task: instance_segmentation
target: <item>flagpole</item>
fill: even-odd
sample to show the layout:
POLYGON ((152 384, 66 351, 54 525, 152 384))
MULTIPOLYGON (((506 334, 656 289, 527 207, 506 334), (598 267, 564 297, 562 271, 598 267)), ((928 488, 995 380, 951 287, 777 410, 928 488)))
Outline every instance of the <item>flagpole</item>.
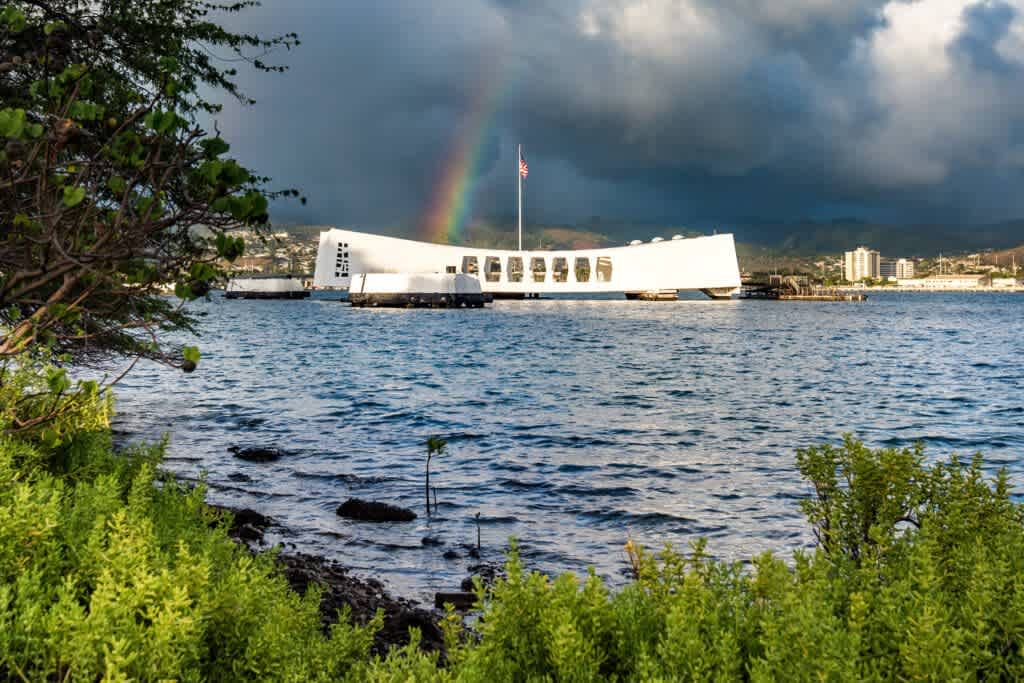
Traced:
POLYGON ((522 181, 521 162, 522 158, 521 153, 521 145, 517 145, 516 173, 518 182, 518 210, 517 214, 518 218, 518 250, 522 252, 522 181))

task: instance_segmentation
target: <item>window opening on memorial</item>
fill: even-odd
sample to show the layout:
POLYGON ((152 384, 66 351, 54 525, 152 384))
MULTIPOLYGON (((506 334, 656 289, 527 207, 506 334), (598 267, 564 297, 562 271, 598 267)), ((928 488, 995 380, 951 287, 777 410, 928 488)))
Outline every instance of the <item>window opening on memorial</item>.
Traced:
POLYGON ((484 268, 486 281, 491 282, 497 282, 500 280, 501 272, 501 265, 499 257, 491 256, 485 257, 484 268))
POLYGON ((610 282, 612 278, 612 262, 610 257, 597 257, 596 262, 596 280, 599 282, 610 282))
POLYGON ((507 265, 507 276, 509 282, 522 282, 523 278, 523 261, 521 257, 509 257, 507 265))
POLYGON ((556 257, 552 259, 552 273, 553 281, 561 283, 567 282, 569 269, 568 264, 568 259, 563 257, 556 257))
POLYGON ((531 260, 531 270, 534 282, 544 282, 546 274, 546 267, 544 258, 540 257, 533 257, 531 260))
POLYGON ((575 260, 574 268, 576 280, 577 281, 582 283, 589 282, 591 273, 590 259, 585 257, 577 257, 575 260))

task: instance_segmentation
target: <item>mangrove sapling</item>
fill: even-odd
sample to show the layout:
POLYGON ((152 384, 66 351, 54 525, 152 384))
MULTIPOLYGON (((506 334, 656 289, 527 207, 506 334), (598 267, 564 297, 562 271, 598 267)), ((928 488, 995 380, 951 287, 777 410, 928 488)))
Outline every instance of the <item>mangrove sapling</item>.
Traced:
POLYGON ((425 492, 427 517, 431 516, 430 485, 430 473, 429 469, 431 460, 434 455, 440 456, 444 453, 447 443, 444 439, 438 436, 431 436, 426 440, 427 454, 425 473, 425 492))

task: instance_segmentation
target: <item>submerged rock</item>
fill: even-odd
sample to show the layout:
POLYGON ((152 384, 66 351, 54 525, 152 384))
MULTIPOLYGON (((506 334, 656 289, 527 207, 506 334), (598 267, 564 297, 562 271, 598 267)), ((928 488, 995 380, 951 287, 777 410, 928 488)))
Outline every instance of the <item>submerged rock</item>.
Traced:
POLYGON ((414 520, 417 516, 412 510, 384 503, 351 498, 343 503, 336 511, 339 516, 360 521, 385 522, 405 522, 414 520))
POLYGON ((285 455, 285 452, 277 448, 255 447, 246 447, 232 446, 227 449, 237 458, 251 462, 256 462, 260 463, 276 461, 285 455))

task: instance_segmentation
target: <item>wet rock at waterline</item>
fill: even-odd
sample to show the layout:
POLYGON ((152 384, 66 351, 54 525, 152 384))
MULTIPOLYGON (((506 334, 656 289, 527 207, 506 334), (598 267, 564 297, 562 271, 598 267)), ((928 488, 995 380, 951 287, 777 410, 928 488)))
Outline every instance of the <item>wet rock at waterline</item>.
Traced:
POLYGON ((446 604, 450 604, 457 610, 469 610, 476 604, 477 598, 476 594, 472 592, 437 592, 435 595, 435 608, 443 608, 446 604))
POLYGON ((414 520, 417 516, 412 510, 375 501, 366 501, 359 499, 351 498, 338 507, 337 514, 342 517, 359 521, 382 522, 405 522, 414 520))
POLYGON ((498 578, 506 578, 503 565, 491 563, 482 563, 468 567, 471 575, 462 581, 461 590, 468 592, 475 591, 475 583, 474 579, 479 578, 482 583, 485 587, 489 587, 493 585, 498 578))
POLYGON ((254 447, 246 447, 232 446, 227 449, 237 458, 251 462, 262 463, 276 461, 285 455, 285 452, 276 448, 254 447))
POLYGON ((264 543, 264 531, 274 523, 272 519, 251 509, 245 508, 239 510, 208 504, 210 508, 222 513, 231 515, 231 524, 228 528, 229 535, 240 540, 250 543, 264 543))

